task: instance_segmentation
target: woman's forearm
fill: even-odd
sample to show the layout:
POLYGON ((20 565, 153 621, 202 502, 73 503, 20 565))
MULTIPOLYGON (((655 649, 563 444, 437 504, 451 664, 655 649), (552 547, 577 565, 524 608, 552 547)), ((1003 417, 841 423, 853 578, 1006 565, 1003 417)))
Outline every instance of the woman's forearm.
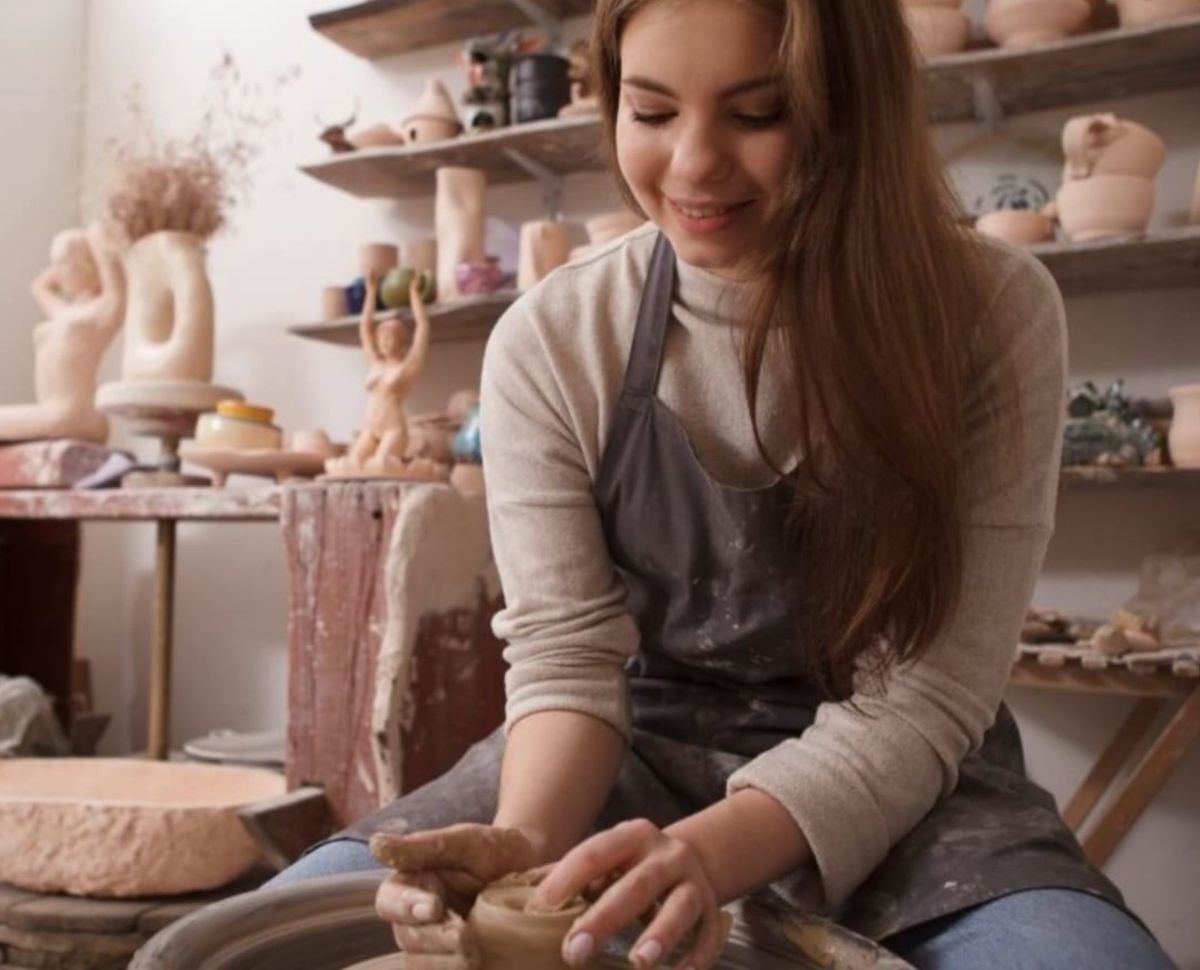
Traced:
POLYGON ((688 843, 698 855, 716 895, 719 906, 729 903, 774 881, 802 866, 812 864, 812 854, 806 839, 787 810, 772 796, 753 788, 745 788, 705 809, 666 828, 664 833, 688 843))
POLYGON ((595 717, 571 711, 552 710, 531 714, 518 721, 509 732, 503 763, 495 825, 522 829, 532 838, 542 863, 557 860, 588 833, 610 792, 626 750, 625 741, 613 727, 595 717))

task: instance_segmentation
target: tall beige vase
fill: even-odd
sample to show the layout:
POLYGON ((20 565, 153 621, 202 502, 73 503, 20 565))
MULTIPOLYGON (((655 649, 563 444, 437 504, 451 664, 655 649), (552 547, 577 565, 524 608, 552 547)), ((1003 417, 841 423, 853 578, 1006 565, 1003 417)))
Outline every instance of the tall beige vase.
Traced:
POLYGON ((568 226, 564 223, 551 221, 531 221, 523 224, 521 228, 517 284, 519 290, 526 291, 557 267, 567 262, 570 249, 570 235, 568 226))
POLYGON ((158 231, 137 239, 124 254, 127 283, 127 296, 122 373, 122 381, 175 380, 211 381, 213 371, 214 333, 214 300, 206 268, 206 251, 202 237, 181 231, 158 231))
POLYGON ((482 170, 463 167, 443 167, 436 171, 435 220, 437 248, 437 288, 440 301, 450 301, 460 297, 455 268, 462 263, 482 263, 485 259, 484 234, 484 204, 486 188, 486 173, 482 170))

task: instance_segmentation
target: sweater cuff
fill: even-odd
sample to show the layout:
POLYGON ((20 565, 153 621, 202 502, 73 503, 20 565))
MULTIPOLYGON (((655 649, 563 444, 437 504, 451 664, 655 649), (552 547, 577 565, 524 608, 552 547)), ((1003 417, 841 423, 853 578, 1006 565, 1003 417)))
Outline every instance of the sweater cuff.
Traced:
POLYGON ((772 889, 794 905, 835 914, 882 861, 890 849, 887 827, 868 790, 853 782, 854 772, 829 752, 813 749, 798 739, 783 742, 748 763, 728 778, 727 794, 753 787, 773 797, 788 811, 810 846, 819 876, 819 893, 811 871, 804 869, 772 884, 772 889))

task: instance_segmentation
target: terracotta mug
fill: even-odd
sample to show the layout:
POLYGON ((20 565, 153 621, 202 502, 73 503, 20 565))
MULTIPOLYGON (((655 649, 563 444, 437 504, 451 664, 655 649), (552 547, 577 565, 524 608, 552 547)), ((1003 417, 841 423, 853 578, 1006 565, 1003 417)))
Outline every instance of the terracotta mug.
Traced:
POLYGON ((1134 175, 1152 178, 1157 175, 1166 158, 1166 147, 1162 139, 1150 129, 1133 121, 1119 118, 1110 112, 1073 117, 1063 127, 1062 144, 1065 159, 1064 180, 1068 181, 1098 175, 1134 175))
POLYGON ((1089 178, 1064 183, 1059 189, 1055 202, 1049 205, 1047 213, 1057 218, 1066 236, 1073 241, 1084 241, 1144 232, 1150 220, 1155 196, 1155 184, 1152 179, 1126 175, 1095 175, 1089 178))
POLYGON ((1200 468, 1200 384, 1173 387, 1169 391, 1174 410, 1168 438, 1169 450, 1173 464, 1178 467, 1191 468, 1200 468))
POLYGON ((984 19, 985 31, 998 45, 1011 48, 1027 48, 1061 39, 1082 30, 1091 17, 1092 9, 1088 0, 990 0, 984 19))

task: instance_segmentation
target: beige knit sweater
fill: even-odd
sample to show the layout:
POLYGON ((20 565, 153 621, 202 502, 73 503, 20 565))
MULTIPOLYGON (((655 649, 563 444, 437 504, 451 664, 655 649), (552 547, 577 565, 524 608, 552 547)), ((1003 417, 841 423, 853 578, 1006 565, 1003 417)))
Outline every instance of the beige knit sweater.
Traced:
MULTIPOLYGON (((816 863, 800 896, 833 912, 937 801, 954 789, 960 762, 993 721, 1012 663, 1022 620, 1052 531, 1065 395, 1065 328, 1061 297, 1049 273, 1034 258, 1002 243, 988 243, 994 269, 988 326, 997 327, 1019 383, 1020 461, 1000 463, 1000 443, 1013 415, 990 419, 984 408, 998 380, 995 366, 980 366, 968 404, 967 507, 963 593, 958 610, 933 646, 920 660, 893 670, 884 693, 863 693, 851 704, 823 704, 811 729, 753 760, 729 780, 729 792, 749 786, 767 792, 787 808, 811 846, 816 863)), ((611 563, 591 491, 621 386, 657 228, 649 224, 560 269, 523 296, 500 320, 486 349, 482 385, 482 437, 492 537, 507 607, 493 621, 496 635, 507 643, 507 726, 534 712, 555 709, 589 713, 629 737, 631 716, 623 664, 638 650, 639 636, 611 563)), ((703 467, 721 484, 746 487, 768 485, 775 476, 756 453, 738 355, 737 285, 681 261, 658 395, 683 422, 703 467)), ((776 357, 766 363, 759 414, 770 455, 788 467, 798 458, 788 427, 783 375, 776 357)))

